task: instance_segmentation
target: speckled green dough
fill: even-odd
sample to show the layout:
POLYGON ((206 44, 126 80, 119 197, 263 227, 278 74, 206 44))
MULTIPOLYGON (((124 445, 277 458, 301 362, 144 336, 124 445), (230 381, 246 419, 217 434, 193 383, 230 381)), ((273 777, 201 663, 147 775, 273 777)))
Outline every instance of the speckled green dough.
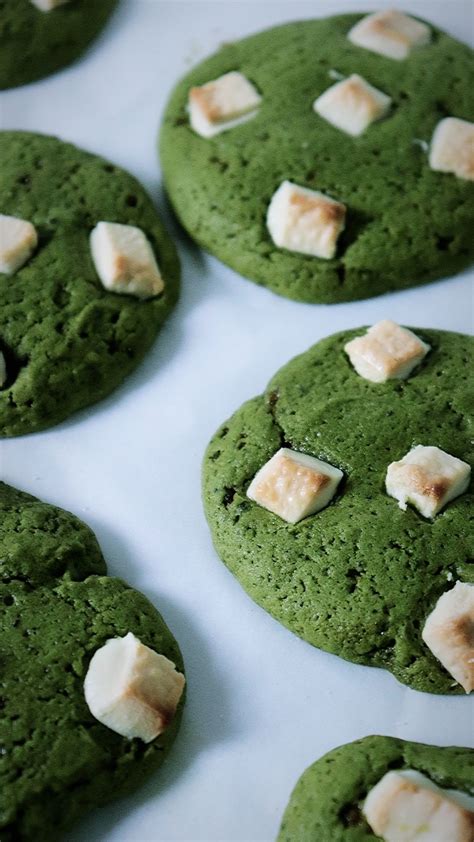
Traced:
POLYGON ((0 483, 0 842, 47 842, 90 809, 132 791, 162 763, 178 731, 182 703, 171 726, 148 746, 138 739, 128 741, 95 720, 84 701, 83 683, 92 654, 110 638, 133 632, 141 641, 172 660, 182 672, 183 666, 178 646, 157 611, 148 600, 121 580, 107 576, 105 563, 93 533, 73 515, 0 483))
POLYGON ((175 88, 167 108, 161 134, 161 159, 169 196, 184 227, 199 244, 246 277, 282 295, 301 301, 329 303, 357 299, 411 286, 457 272, 473 260, 474 184, 429 169, 426 153, 414 139, 429 141, 436 123, 447 114, 474 121, 474 89, 472 85, 472 54, 469 48, 433 28, 433 44, 414 51, 406 61, 398 62, 352 45, 345 35, 361 15, 346 15, 320 20, 291 23, 225 46, 189 73, 175 88), (327 261, 275 248, 265 225, 267 207, 274 192, 284 179, 322 191, 348 205, 347 228, 340 238, 335 259, 327 261), (264 98, 257 118, 207 141, 191 131, 186 110, 188 90, 232 70, 239 70, 255 84, 264 98), (351 138, 316 115, 311 106, 318 95, 335 83, 328 74, 332 68, 345 75, 357 73, 394 99, 389 117, 371 125, 360 138, 351 138))
POLYGON ((336 334, 317 344, 276 373, 264 394, 244 404, 215 434, 205 454, 203 480, 205 509, 217 552, 254 600, 295 633, 316 646, 353 662, 387 668, 401 681, 419 690, 436 693, 463 693, 421 640, 421 629, 437 598, 457 580, 474 582, 474 543, 472 490, 452 501, 431 523, 410 507, 404 513, 384 489, 387 465, 405 455, 415 444, 434 445, 473 464, 472 395, 468 388, 473 356, 473 339, 458 334, 413 328, 417 335, 432 346, 432 350, 408 380, 375 385, 357 376, 342 348, 348 340, 363 333, 363 329, 336 334), (328 508, 292 526, 245 497, 247 489, 256 472, 282 445, 318 457, 341 469, 345 476, 328 508))
POLYGON ((45 13, 37 9, 30 0, 0 0, 0 90, 19 86, 49 75, 72 62, 82 54, 102 29, 117 3, 117 0, 74 0, 49 12, 45 13))
POLYGON ((411 768, 424 774, 440 787, 460 790, 470 795, 474 794, 473 774, 474 751, 466 748, 430 746, 382 736, 371 736, 332 750, 306 770, 296 785, 284 815, 277 842, 361 842, 371 842, 379 837, 374 835, 361 812, 361 808, 369 790, 389 771, 411 768))
POLYGON ((139 183, 127 173, 104 160, 53 138, 22 132, 2 132, 0 136, 0 212, 32 221, 39 233, 39 248, 23 267, 12 276, 0 274, 0 348, 6 357, 8 378, 0 393, 0 435, 12 436, 35 431, 56 424, 78 409, 88 406, 112 392, 138 364, 151 345, 177 298, 179 283, 179 264, 176 252, 150 200, 139 183), (99 220, 136 225, 143 230, 153 246, 165 281, 165 291, 154 299, 146 301, 106 291, 100 282, 91 259, 89 237, 91 231, 99 220))

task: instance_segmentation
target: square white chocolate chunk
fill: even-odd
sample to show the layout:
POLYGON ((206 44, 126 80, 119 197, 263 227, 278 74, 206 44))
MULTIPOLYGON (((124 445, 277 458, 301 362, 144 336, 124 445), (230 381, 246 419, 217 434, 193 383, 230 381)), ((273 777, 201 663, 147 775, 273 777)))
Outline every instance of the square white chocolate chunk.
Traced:
POLYGON ((329 260, 334 257, 338 238, 345 225, 346 206, 334 200, 320 192, 299 186, 289 181, 284 181, 272 197, 267 214, 267 226, 272 239, 276 246, 300 253, 329 260))
POLYGON ((396 60, 406 59, 413 48, 428 44, 431 38, 431 30, 427 25, 397 10, 385 10, 368 15, 358 22, 348 33, 348 39, 355 45, 396 60))
POLYGON ((429 162, 432 170, 456 174, 459 178, 474 181, 474 123, 451 117, 442 120, 437 124, 431 140, 429 162))
POLYGON ((407 770, 387 772, 367 795, 363 808, 363 812, 373 832, 387 842, 472 842, 474 827, 474 800, 463 792, 440 788, 424 775, 416 770, 407 770))
POLYGON ((192 88, 189 93, 188 109, 190 118, 190 125, 196 133, 205 138, 209 138, 238 125, 250 119, 255 116, 262 99, 255 87, 243 74, 237 71, 232 71, 202 86, 192 88))
POLYGON ((468 464, 435 446, 427 446, 417 445, 399 461, 391 463, 388 467, 386 477, 386 489, 388 494, 398 500, 400 509, 406 510, 407 503, 411 503, 425 518, 433 518, 449 502, 467 490, 469 484, 471 468, 468 464))
POLYGON ((48 12, 65 3, 70 2, 70 0, 30 0, 39 10, 44 12, 48 12))
POLYGON ((175 665, 169 660, 143 644, 130 631, 125 637, 110 639, 93 655, 85 678, 84 687, 86 701, 93 716, 104 725, 119 734, 130 739, 139 738, 148 744, 167 728, 173 718, 185 684, 184 676, 175 670, 175 665))
POLYGON ((332 86, 317 98, 313 106, 314 110, 327 121, 337 128, 352 136, 358 136, 363 133, 370 124, 386 115, 391 105, 391 98, 370 84, 358 74, 354 74, 332 86))
POLYGON ((36 229, 30 222, 16 217, 0 214, 0 273, 11 275, 23 266, 37 247, 38 239, 36 229))
POLYGON ((335 467, 314 457, 282 447, 256 474, 247 491, 248 497, 289 523, 295 524, 304 518, 321 510, 330 502, 343 475, 342 471, 335 467))
POLYGON ((474 584, 457 582, 454 588, 442 594, 426 621, 422 633, 423 639, 433 654, 468 694, 474 689, 474 584))
POLYGON ((390 320, 382 320, 369 328, 365 336, 357 337, 346 344, 344 348, 355 370, 361 377, 376 383, 381 383, 391 379, 406 379, 430 350, 430 346, 417 337, 414 333, 390 320))
POLYGON ((163 290, 164 284, 151 246, 142 230, 134 226, 101 221, 96 226, 91 233, 90 240, 91 253, 95 268, 102 283, 105 288, 116 293, 132 295, 141 299, 146 299, 157 295, 163 290))

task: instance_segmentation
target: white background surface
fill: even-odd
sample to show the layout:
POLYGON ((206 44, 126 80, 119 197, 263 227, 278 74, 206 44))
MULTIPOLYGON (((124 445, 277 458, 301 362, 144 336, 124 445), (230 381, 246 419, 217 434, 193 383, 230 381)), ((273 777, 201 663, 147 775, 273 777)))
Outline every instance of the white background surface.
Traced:
MULTIPOLYGON (((292 787, 306 766, 337 745, 375 732, 431 743, 473 745, 473 699, 435 697, 405 689, 388 673, 347 663, 310 647, 275 622, 248 598, 214 553, 200 503, 200 464, 205 445, 217 426, 247 398, 260 392, 279 366, 328 333, 389 317, 404 323, 468 332, 472 331, 472 298, 469 273, 420 288, 367 301, 325 307, 293 303, 250 284, 192 246, 174 224, 163 197, 155 150, 155 134, 171 86, 190 66, 223 42, 282 21, 362 8, 362 2, 290 2, 124 0, 104 34, 81 62, 45 81, 0 95, 2 127, 35 130, 59 135, 128 168, 146 185, 178 239, 183 265, 182 300, 143 365, 111 398, 50 431, 0 443, 1 473, 7 482, 78 514, 95 530, 112 573, 122 576, 149 596, 162 613, 182 647, 188 675, 188 701, 181 731, 167 764, 135 797, 96 812, 67 837, 70 842, 176 840, 183 842, 268 842, 274 838, 292 787)), ((464 41, 472 38, 472 3, 453 0, 406 1, 410 11, 428 18, 464 41)))

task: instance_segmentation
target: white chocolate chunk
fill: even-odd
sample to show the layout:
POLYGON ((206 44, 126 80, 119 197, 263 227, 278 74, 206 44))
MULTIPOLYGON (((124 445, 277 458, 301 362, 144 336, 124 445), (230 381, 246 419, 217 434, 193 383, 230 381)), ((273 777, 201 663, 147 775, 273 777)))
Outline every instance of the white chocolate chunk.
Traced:
POLYGON ((388 467, 386 477, 386 489, 388 494, 398 500, 400 509, 405 510, 410 502, 425 518, 433 518, 449 502, 467 490, 469 484, 471 468, 467 463, 449 454, 435 446, 427 446, 417 445, 399 461, 391 463, 388 467))
POLYGON ((190 88, 188 106, 191 126, 196 133, 205 138, 209 138, 249 120, 255 116, 262 99, 255 87, 243 74, 237 71, 230 71, 217 79, 209 82, 203 86, 190 88))
POLYGON ((357 373, 365 379, 378 383, 385 382, 390 379, 406 379, 430 350, 430 346, 417 337, 412 331, 402 327, 390 320, 382 320, 369 328, 365 336, 357 337, 346 344, 344 349, 357 373))
POLYGON ((24 265, 31 255, 37 246, 38 240, 37 233, 35 227, 29 222, 16 217, 0 214, 0 273, 11 275, 24 265))
POLYGON ((431 39, 431 30, 427 25, 397 10, 385 10, 368 15, 358 22, 348 33, 348 39, 355 45, 396 60, 402 60, 407 58, 412 49, 429 43, 431 39))
POLYGON ((267 213, 267 226, 273 241, 278 247, 320 258, 331 259, 335 255, 338 236, 344 228, 346 211, 345 205, 334 200, 320 192, 299 186, 289 181, 284 181, 273 195, 267 213))
POLYGON ((144 645, 130 632, 122 638, 109 639, 92 657, 84 682, 85 699, 92 714, 98 721, 117 733, 130 739, 139 738, 146 743, 150 742, 163 732, 172 720, 184 688, 185 678, 170 660, 144 645))
POLYGON ((317 98, 313 105, 314 110, 322 117, 337 128, 352 136, 358 136, 363 133, 370 124, 386 115, 391 105, 391 98, 370 84, 363 78, 357 74, 353 74, 348 78, 332 86, 317 98))
POLYGON ((429 163, 432 170, 451 173, 461 178, 474 181, 474 123, 451 117, 440 120, 436 127, 431 140, 429 163))
POLYGON ((7 375, 6 364, 5 358, 2 352, 0 352, 0 387, 1 389, 4 385, 7 379, 7 375))
POLYGON ((474 689, 474 584, 457 582, 454 588, 442 594, 426 621, 422 633, 423 639, 433 654, 468 694, 474 689))
POLYGON ((247 491, 248 497, 289 523, 294 524, 324 508, 331 500, 343 475, 342 471, 335 467, 314 457, 282 447, 256 474, 247 491))
POLYGON ((437 786, 426 776, 415 770, 407 770, 387 772, 368 794, 363 807, 363 812, 373 832, 387 842, 472 842, 474 829, 474 799, 460 791, 444 789, 437 786))
POLYGON ((59 6, 65 4, 71 0, 30 0, 39 10, 44 12, 48 12, 59 6))
POLYGON ((164 284, 151 246, 142 230, 134 226, 101 221, 94 228, 90 237, 91 254, 98 275, 103 285, 107 289, 120 294, 129 294, 141 299, 146 299, 157 295, 163 290, 164 284))

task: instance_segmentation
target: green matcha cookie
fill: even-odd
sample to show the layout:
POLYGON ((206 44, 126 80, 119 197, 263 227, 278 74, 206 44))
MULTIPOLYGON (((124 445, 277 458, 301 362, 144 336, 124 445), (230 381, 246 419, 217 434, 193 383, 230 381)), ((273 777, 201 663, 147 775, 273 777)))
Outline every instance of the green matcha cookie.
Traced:
POLYGON ((71 63, 82 54, 101 31, 117 3, 117 0, 72 0, 49 11, 42 11, 30 0, 14 0, 14 2, 3 2, 0 7, 0 90, 25 84, 49 75, 71 63))
POLYGON ((454 789, 474 796, 472 771, 474 758, 474 750, 465 748, 430 746, 382 736, 371 736, 332 750, 306 770, 296 785, 284 815, 277 842, 350 842, 369 842, 379 837, 374 835, 366 821, 361 809, 367 794, 387 772, 401 770, 409 768, 420 772, 438 786, 444 789, 454 789))
POLYGON ((245 403, 216 433, 207 449, 202 476, 205 509, 217 552, 254 600, 291 630, 314 645, 353 662, 385 668, 414 689, 435 693, 463 692, 420 637, 426 619, 440 597, 457 582, 474 583, 473 559, 472 492, 464 491, 430 520, 410 505, 404 512, 384 488, 388 464, 401 459, 416 445, 434 446, 472 465, 473 458, 472 401, 468 388, 474 340, 460 334, 413 328, 417 336, 432 348, 407 379, 375 383, 358 376, 343 349, 348 341, 364 332, 353 330, 328 337, 281 369, 269 384, 264 394, 245 403), (281 447, 318 458, 344 473, 328 506, 292 525, 246 496, 254 476, 281 447))
POLYGON ((91 808, 132 791, 162 763, 178 731, 182 702, 171 725, 152 743, 126 739, 98 722, 90 713, 84 697, 84 679, 92 656, 108 639, 133 633, 146 645, 167 657, 182 671, 182 660, 177 644, 158 613, 145 597, 120 580, 106 575, 106 565, 93 533, 77 517, 0 483, 0 658, 1 668, 0 709, 0 837, 3 842, 56 839, 59 833, 91 808))
MULTIPOLYGON (((456 176, 431 170, 424 141, 429 142, 437 123, 447 115, 474 121, 474 95, 470 81, 472 56, 470 49, 432 26, 431 43, 417 47, 401 62, 354 45, 346 36, 361 15, 342 16, 287 24, 225 46, 186 75, 173 91, 164 117, 160 145, 162 166, 170 199, 182 224, 197 243, 244 276, 284 296, 301 301, 329 303, 363 298, 419 284, 459 271, 473 260, 474 184, 456 176), (328 259, 309 256, 275 246, 265 222, 270 200, 285 181, 320 192, 346 206, 345 227, 338 239, 335 257, 328 259), (187 106, 190 89, 200 87, 233 71, 239 71, 263 98, 259 104, 251 90, 244 101, 257 112, 250 119, 212 137, 201 137, 191 127, 187 106), (313 102, 341 78, 357 74, 392 101, 388 110, 381 104, 379 117, 357 138, 346 133, 313 111, 313 102)), ((336 234, 341 226, 341 204, 330 206, 336 234)), ((215 108, 220 102, 207 96, 206 107, 215 108)), ((235 87, 227 91, 238 100, 235 87)), ((242 84, 238 96, 247 96, 242 84)))
POLYGON ((26 263, 12 275, 0 274, 0 349, 6 362, 6 379, 0 390, 0 435, 13 436, 35 431, 54 425, 76 411, 105 397, 120 384, 146 354, 177 298, 179 282, 179 264, 176 251, 144 190, 132 176, 104 160, 53 138, 22 132, 2 132, 0 136, 0 213, 32 222, 38 233, 39 245, 26 263), (91 257, 90 234, 99 221, 123 223, 141 228, 151 244, 164 280, 164 291, 154 298, 144 300, 106 290, 99 279, 91 257))

